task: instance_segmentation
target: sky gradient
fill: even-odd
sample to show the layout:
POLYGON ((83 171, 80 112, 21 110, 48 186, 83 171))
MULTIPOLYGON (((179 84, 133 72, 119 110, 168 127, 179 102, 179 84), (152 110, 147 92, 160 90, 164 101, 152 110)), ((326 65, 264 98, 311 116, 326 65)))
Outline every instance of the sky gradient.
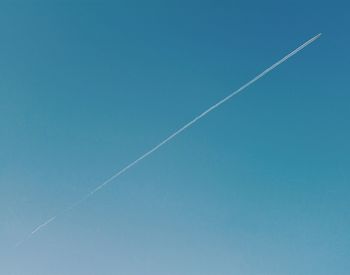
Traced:
POLYGON ((4 1, 0 3, 0 189, 0 275, 105 275, 109 274, 138 275, 213 275, 348 274, 350 253, 350 146, 349 43, 347 11, 350 5, 340 1, 325 3, 315 1, 190 1, 4 1), (308 39, 322 31, 321 38, 242 93, 225 104, 74 210, 62 216, 17 249, 12 248, 38 225, 71 204, 204 110, 246 82, 308 39))

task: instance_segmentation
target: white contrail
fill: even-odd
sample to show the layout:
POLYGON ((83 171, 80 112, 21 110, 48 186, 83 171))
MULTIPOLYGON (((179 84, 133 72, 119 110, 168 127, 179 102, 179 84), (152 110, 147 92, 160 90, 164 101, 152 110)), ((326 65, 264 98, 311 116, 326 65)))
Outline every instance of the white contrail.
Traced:
POLYGON ((20 246, 21 245, 34 234, 40 230, 44 227, 46 226, 56 219, 56 216, 54 216, 52 217, 43 223, 38 226, 28 235, 27 236, 26 238, 17 243, 14 247, 16 248, 20 246))
POLYGON ((36 227, 31 233, 31 234, 35 234, 37 232, 42 228, 46 226, 54 220, 56 219, 56 216, 55 216, 53 217, 52 217, 42 224, 36 227))
MULTIPOLYGON (((78 205, 92 196, 97 192, 103 188, 112 181, 128 170, 142 160, 154 152, 174 138, 182 132, 191 126, 199 120, 234 96, 238 94, 248 87, 291 57, 313 42, 321 36, 321 33, 320 33, 307 41, 303 44, 272 65, 256 76, 248 82, 203 112, 194 118, 182 127, 173 133, 157 145, 126 166, 115 174, 99 185, 89 193, 73 204, 68 208, 61 212, 61 214, 65 212, 69 211, 73 209, 78 205)), ((28 238, 36 233, 45 227, 56 219, 57 215, 52 217, 40 225, 35 228, 30 234, 28 238)))

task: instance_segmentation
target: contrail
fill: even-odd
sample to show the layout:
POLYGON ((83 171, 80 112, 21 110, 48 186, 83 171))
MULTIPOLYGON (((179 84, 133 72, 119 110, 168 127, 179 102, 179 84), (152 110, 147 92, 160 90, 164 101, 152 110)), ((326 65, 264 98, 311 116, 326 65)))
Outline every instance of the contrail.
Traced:
POLYGON ((55 215, 54 217, 52 217, 42 224, 36 227, 31 233, 31 234, 35 234, 37 232, 42 228, 49 224, 50 223, 57 218, 56 217, 55 215))
POLYGON ((14 247, 16 248, 23 244, 25 241, 26 240, 28 239, 34 234, 40 230, 44 227, 51 223, 52 221, 56 219, 56 216, 54 216, 52 217, 43 223, 38 226, 23 240, 17 243, 14 247))
MULTIPOLYGON (((209 113, 220 106, 227 101, 241 92, 274 69, 297 53, 320 37, 322 33, 320 33, 307 41, 303 44, 272 65, 259 74, 236 90, 198 115, 186 124, 176 131, 169 136, 157 145, 123 168, 95 188, 86 195, 66 209, 59 214, 62 214, 73 209, 81 203, 88 199, 111 182, 141 161, 145 158, 153 153, 161 147, 170 141, 209 113)), ((46 221, 35 228, 29 235, 27 239, 38 232, 42 229, 47 226, 56 219, 58 215, 52 217, 46 221)), ((24 242, 20 242, 20 244, 24 242)))

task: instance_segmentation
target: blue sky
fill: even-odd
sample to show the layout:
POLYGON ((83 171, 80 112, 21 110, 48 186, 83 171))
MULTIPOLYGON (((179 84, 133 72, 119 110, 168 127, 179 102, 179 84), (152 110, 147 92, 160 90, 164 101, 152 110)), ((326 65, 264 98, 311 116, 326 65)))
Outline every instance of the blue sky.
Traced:
POLYGON ((349 64, 349 4, 343 1, 188 1, 1 1, 0 6, 0 244, 0 273, 8 275, 78 275, 113 274, 134 275, 289 274, 348 274, 350 251, 350 191, 349 64), (240 95, 224 105, 73 211, 62 216, 16 250, 12 247, 39 224, 69 205, 185 123, 308 39, 321 32, 321 38, 240 95))

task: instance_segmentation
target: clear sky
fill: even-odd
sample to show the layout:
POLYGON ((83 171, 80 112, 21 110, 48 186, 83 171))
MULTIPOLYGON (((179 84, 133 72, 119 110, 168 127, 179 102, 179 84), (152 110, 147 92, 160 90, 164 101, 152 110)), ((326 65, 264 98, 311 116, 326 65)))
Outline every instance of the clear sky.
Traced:
POLYGON ((349 72, 350 68, 349 4, 344 1, 247 1, 193 0, 163 1, 8 1, 0 2, 0 274, 9 275, 232 275, 326 275, 349 274, 350 266, 350 126, 349 72), (12 248, 39 224, 71 204, 205 109, 231 92, 299 45, 322 31, 322 37, 276 70, 227 103, 74 210, 60 217, 17 249, 12 248))

